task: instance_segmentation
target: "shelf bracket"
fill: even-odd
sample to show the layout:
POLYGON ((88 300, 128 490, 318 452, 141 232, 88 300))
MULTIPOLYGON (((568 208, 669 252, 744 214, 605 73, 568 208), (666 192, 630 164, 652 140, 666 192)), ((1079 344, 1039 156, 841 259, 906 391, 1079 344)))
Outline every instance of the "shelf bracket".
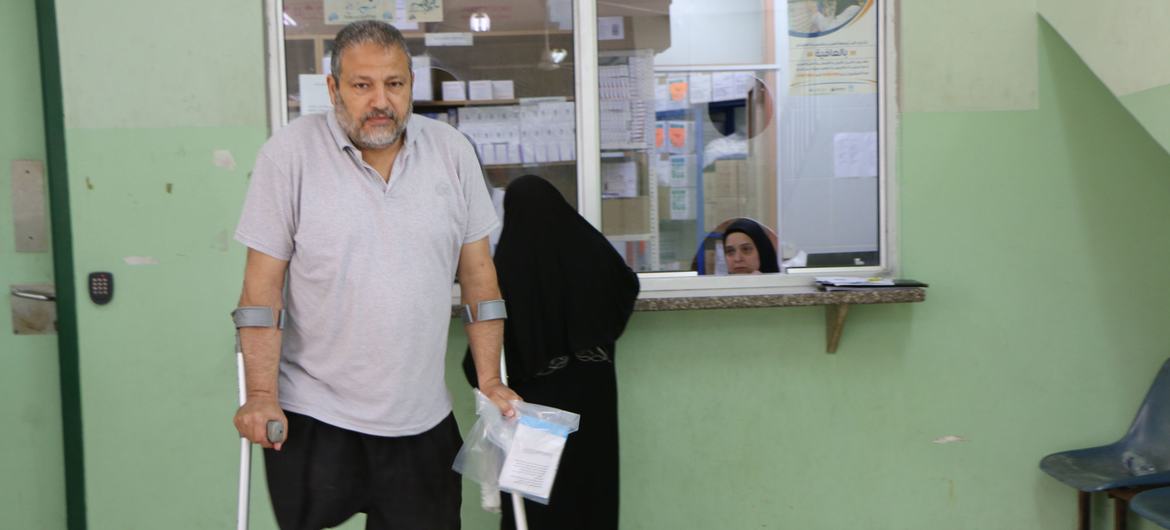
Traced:
POLYGON ((826 306, 826 353, 835 353, 837 349, 844 327, 849 308, 849 304, 831 304, 826 306))

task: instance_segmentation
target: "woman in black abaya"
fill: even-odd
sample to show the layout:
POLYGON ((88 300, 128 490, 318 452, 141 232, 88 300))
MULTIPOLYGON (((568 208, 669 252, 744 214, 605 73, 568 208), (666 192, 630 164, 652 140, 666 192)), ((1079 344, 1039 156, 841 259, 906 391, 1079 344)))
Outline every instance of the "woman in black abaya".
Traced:
MULTIPOLYGON (((504 224, 494 258, 501 291, 507 305, 504 344, 509 386, 527 401, 581 414, 579 430, 568 437, 548 506, 525 500, 528 524, 531 530, 616 529, 618 524, 618 433, 616 377, 614 365, 615 345, 631 314, 640 285, 637 278, 606 238, 577 213, 550 183, 534 175, 519 177, 508 186, 504 201, 504 224)), ((514 529, 511 499, 504 493, 501 529, 514 529)), ((464 364, 474 385, 474 370, 467 357, 464 364)))

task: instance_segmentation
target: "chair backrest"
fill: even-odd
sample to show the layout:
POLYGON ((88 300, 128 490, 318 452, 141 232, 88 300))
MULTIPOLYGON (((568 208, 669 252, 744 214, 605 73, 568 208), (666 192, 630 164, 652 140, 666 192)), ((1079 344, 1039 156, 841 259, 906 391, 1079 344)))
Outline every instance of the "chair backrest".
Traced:
POLYGON ((1170 360, 1167 360, 1161 367, 1143 401, 1127 434, 1118 443, 1125 449, 1141 456, 1160 471, 1170 469, 1170 360))

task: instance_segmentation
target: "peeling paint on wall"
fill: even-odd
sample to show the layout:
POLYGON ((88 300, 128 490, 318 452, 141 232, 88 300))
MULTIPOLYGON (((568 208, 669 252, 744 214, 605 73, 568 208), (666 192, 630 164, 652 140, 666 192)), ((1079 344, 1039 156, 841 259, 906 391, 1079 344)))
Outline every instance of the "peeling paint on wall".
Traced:
POLYGON ((158 265, 159 262, 156 258, 147 256, 127 256, 122 259, 126 264, 134 266, 154 265, 158 265))
POLYGON ((939 444, 947 444, 960 442, 964 442, 969 441, 961 436, 951 435, 946 435, 932 440, 932 443, 939 444))
POLYGON ((224 169, 233 170, 237 167, 232 153, 228 150, 213 150, 213 165, 224 169))

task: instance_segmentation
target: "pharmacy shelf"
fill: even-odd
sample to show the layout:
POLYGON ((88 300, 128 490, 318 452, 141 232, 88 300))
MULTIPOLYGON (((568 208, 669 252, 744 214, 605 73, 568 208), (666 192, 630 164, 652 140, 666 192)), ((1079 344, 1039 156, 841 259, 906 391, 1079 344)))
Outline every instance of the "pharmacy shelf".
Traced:
MULTIPOLYGON (((502 100, 417 100, 413 102, 414 106, 419 107, 458 107, 481 106, 501 106, 518 105, 525 101, 522 99, 504 99, 502 100)), ((573 96, 553 96, 568 102, 574 101, 573 96)))
POLYGON ((505 164, 485 164, 483 167, 488 170, 501 170, 518 169, 542 167, 574 166, 578 163, 575 161, 556 161, 554 162, 539 162, 527 163, 505 164))

